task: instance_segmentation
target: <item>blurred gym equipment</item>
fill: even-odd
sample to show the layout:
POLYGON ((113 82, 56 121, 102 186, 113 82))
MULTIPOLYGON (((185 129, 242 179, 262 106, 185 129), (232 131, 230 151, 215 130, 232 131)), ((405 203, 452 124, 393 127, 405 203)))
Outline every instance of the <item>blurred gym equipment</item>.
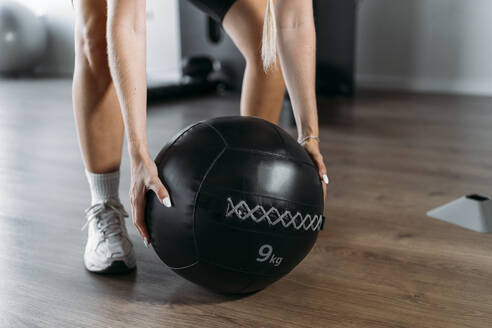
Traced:
POLYGON ((149 103, 186 97, 187 98, 207 94, 211 94, 215 93, 219 90, 227 88, 227 84, 218 71, 221 64, 207 56, 193 56, 195 57, 184 58, 182 62, 182 78, 174 82, 152 85, 148 85, 148 90, 147 94, 149 103))
POLYGON ((39 63, 41 58, 45 52, 47 47, 47 31, 42 18, 36 15, 30 10, 17 2, 11 1, 0 1, 0 74, 9 75, 14 74, 31 72, 39 63))

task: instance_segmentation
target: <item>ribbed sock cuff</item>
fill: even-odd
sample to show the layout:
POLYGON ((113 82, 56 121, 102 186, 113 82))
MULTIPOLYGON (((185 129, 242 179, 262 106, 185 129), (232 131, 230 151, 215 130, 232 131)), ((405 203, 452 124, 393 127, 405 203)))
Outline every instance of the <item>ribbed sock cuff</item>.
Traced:
POLYGON ((86 175, 89 183, 91 194, 92 202, 91 200, 92 205, 106 201, 112 199, 119 200, 119 171, 108 173, 99 174, 90 172, 86 170, 86 175))

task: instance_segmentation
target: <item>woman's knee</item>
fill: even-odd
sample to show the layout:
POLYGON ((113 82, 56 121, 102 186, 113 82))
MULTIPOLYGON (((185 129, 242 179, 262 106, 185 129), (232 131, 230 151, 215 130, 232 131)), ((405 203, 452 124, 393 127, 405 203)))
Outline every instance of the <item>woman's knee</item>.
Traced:
POLYGON ((79 15, 75 25, 75 51, 78 64, 87 65, 89 69, 95 72, 104 73, 101 71, 109 72, 107 60, 106 24, 106 18, 105 13, 98 13, 79 15))
POLYGON ((231 8, 225 17, 223 23, 227 32, 233 40, 249 67, 255 69, 262 70, 261 51, 262 30, 266 1, 238 0, 231 8))

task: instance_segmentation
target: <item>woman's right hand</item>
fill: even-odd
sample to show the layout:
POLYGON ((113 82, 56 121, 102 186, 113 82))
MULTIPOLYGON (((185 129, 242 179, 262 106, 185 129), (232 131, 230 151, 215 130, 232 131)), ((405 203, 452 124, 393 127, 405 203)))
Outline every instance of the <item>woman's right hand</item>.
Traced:
POLYGON ((164 206, 171 207, 172 205, 168 192, 162 183, 158 176, 157 167, 149 154, 139 155, 131 156, 131 177, 130 198, 132 210, 132 220, 140 235, 143 239, 146 246, 148 247, 150 241, 150 237, 145 222, 145 200, 147 190, 152 190, 164 206))

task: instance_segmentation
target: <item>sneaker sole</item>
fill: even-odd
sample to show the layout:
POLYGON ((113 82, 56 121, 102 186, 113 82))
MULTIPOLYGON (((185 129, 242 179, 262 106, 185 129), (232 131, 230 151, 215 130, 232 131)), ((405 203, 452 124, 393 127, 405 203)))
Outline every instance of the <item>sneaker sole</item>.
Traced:
POLYGON ((86 268, 89 272, 99 274, 117 274, 128 273, 134 271, 136 268, 136 266, 130 267, 127 266, 125 262, 120 260, 121 261, 114 261, 111 265, 106 268, 102 270, 97 271, 95 270, 90 270, 86 268))

